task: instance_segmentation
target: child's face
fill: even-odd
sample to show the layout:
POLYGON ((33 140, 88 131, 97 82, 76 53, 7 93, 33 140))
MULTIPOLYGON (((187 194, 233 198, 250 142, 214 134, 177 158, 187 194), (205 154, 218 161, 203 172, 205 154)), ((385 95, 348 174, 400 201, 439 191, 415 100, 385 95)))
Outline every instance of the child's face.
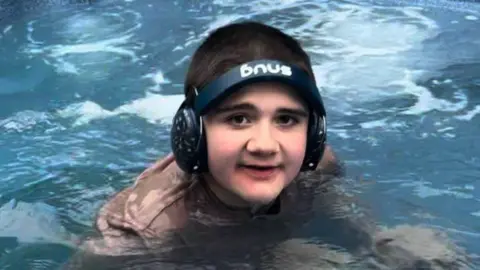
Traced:
POLYGON ((308 108, 290 87, 277 83, 257 83, 244 88, 231 96, 205 117, 205 126, 208 149, 208 159, 210 172, 207 176, 216 195, 225 202, 238 206, 244 206, 256 203, 267 203, 276 198, 279 194, 299 173, 303 160, 306 148, 308 121, 308 108))

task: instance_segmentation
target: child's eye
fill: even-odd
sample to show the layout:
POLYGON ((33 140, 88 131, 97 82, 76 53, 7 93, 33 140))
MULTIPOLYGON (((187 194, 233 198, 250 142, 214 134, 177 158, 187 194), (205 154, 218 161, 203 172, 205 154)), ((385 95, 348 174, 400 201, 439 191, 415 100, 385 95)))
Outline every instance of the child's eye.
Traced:
POLYGON ((238 126, 240 126, 248 124, 250 122, 248 118, 244 115, 238 114, 240 115, 234 115, 227 118, 227 122, 228 122, 233 125, 238 126))
POLYGON ((290 126, 298 123, 299 122, 298 119, 289 115, 282 115, 277 118, 277 123, 282 126, 290 126))

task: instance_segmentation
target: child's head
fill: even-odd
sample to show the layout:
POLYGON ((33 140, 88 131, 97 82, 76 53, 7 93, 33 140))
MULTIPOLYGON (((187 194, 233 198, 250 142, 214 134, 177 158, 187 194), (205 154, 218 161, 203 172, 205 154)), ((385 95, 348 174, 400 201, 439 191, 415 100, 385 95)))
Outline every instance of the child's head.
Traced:
POLYGON ((178 110, 172 129, 172 143, 180 167, 186 171, 203 172, 214 191, 221 199, 232 204, 239 205, 271 202, 297 176, 301 169, 306 167, 313 169, 321 156, 325 136, 324 121, 325 114, 318 91, 315 86, 315 79, 308 56, 296 40, 276 29, 260 23, 248 22, 227 25, 216 30, 204 41, 194 54, 187 76, 185 86, 186 102, 181 105, 191 110, 178 110))
POLYGON ((315 79, 311 66, 310 58, 295 39, 279 30, 270 26, 255 22, 244 22, 231 24, 217 29, 210 34, 203 42, 195 52, 188 70, 184 87, 185 95, 190 96, 194 88, 201 89, 216 78, 232 68, 241 64, 255 60, 264 59, 275 59, 290 64, 296 65, 305 71, 314 81, 315 79))

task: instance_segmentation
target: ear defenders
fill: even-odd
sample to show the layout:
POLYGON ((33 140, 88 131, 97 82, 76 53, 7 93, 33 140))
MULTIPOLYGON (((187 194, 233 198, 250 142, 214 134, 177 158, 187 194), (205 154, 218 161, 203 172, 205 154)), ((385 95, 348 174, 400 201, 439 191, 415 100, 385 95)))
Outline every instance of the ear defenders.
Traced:
POLYGON ((171 130, 171 146, 178 166, 187 173, 199 173, 208 171, 208 165, 207 150, 202 117, 210 108, 214 107, 227 97, 237 90, 249 84, 270 81, 285 83, 297 90, 310 107, 306 151, 302 166, 300 171, 315 170, 324 152, 326 139, 326 114, 322 99, 315 83, 306 72, 299 68, 279 61, 266 59, 248 62, 231 69, 207 85, 199 92, 195 89, 196 96, 191 99, 186 99, 180 106, 173 119, 171 130))

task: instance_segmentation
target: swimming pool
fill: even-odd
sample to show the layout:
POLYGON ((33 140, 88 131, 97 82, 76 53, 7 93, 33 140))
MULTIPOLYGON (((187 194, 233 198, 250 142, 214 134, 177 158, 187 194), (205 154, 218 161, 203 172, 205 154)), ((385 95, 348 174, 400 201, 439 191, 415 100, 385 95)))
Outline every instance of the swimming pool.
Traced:
POLYGON ((157 158, 169 151, 169 124, 182 98, 182 83, 189 59, 198 44, 210 31, 223 24, 244 19, 260 20, 281 28, 300 39, 311 54, 316 74, 328 112, 329 142, 347 165, 349 177, 372 185, 360 194, 384 224, 423 223, 445 230, 473 253, 480 253, 480 225, 479 160, 480 146, 475 145, 480 129, 480 3, 448 1, 317 1, 311 0, 239 1, 173 1, 133 0, 125 1, 102 0, 91 3, 62 4, 58 1, 38 1, 20 6, 2 1, 0 25, 0 207, 0 269, 50 269, 64 261, 71 254, 70 239, 89 229, 97 208, 114 193, 132 182, 132 178, 157 158))

